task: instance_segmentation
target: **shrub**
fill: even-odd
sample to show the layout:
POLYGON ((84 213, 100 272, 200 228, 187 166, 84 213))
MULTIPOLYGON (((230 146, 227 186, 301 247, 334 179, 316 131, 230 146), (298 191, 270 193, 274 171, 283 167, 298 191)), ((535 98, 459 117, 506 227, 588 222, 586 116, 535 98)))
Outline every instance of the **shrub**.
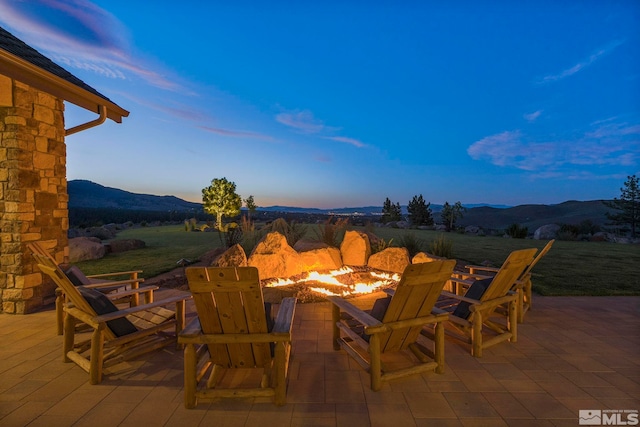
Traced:
POLYGON ((276 231, 283 235, 286 239, 288 244, 293 247, 297 241, 299 241, 306 233, 306 227, 304 224, 298 223, 294 221, 288 222, 282 218, 278 218, 272 222, 269 226, 265 228, 265 232, 272 232, 276 231))
POLYGON ((224 247, 229 248, 237 244, 241 243, 243 238, 243 234, 241 228, 236 226, 235 222, 227 225, 227 230, 224 232, 219 232, 220 239, 223 239, 223 243, 224 247))
POLYGON ((371 247, 372 254, 374 254, 382 251, 387 248, 392 246, 392 243, 393 239, 388 240, 390 241, 385 241, 384 239, 380 238, 376 240, 374 241, 376 242, 372 242, 371 247))
POLYGON ((561 224, 558 233, 558 239, 560 240, 573 241, 577 240, 580 230, 578 226, 570 224, 561 224))
POLYGON ((404 247, 408 250, 410 258, 412 258, 418 253, 423 251, 424 243, 421 239, 417 238, 415 234, 411 233, 403 234, 399 241, 399 246, 404 247))
POLYGON ((601 231, 601 227, 598 225, 594 223, 590 220, 588 219, 580 222, 578 226, 579 234, 583 234, 592 235, 596 233, 601 231))
POLYGON ((345 231, 348 225, 349 219, 347 218, 340 218, 333 224, 333 217, 329 217, 323 224, 318 224, 318 227, 314 230, 316 235, 317 240, 323 242, 332 247, 337 247, 339 243, 342 239, 345 231))
POLYGON ((518 238, 523 239, 527 237, 528 233, 528 228, 520 225, 516 223, 512 223, 505 231, 505 233, 509 236, 513 238, 518 238))
POLYGON ((453 258, 453 245, 452 241, 446 238, 441 233, 435 240, 431 242, 429 252, 434 255, 446 258, 453 258))

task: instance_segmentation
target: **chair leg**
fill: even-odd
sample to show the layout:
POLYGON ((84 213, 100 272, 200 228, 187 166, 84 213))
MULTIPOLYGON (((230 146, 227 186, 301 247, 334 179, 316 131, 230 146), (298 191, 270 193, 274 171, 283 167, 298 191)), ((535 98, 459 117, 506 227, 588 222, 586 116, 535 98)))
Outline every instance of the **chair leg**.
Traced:
POLYGON ((196 389, 197 383, 196 371, 197 365, 196 352, 194 344, 186 344, 184 350, 184 404, 187 409, 195 408, 197 403, 196 398, 196 389))
POLYGON ((378 334, 374 334, 370 336, 369 348, 370 362, 370 366, 371 388, 374 391, 379 391, 381 388, 381 375, 382 377, 381 369, 380 338, 378 334))
POLYGON ((275 383, 275 390, 274 403, 278 406, 283 406, 286 402, 286 371, 285 367, 286 359, 286 351, 284 342, 277 342, 275 348, 274 372, 271 374, 275 376, 276 385, 275 383))
POLYGON ((62 336, 64 327, 64 318, 65 314, 63 309, 64 301, 64 296, 59 288, 55 291, 56 296, 55 303, 56 316, 57 326, 57 334, 62 336))
POLYGON ((473 313, 473 317, 471 333, 472 349, 472 355, 479 358, 482 357, 482 326, 483 322, 482 317, 482 313, 478 311, 473 313))
POLYGON ((517 291, 517 319, 518 323, 523 323, 524 321, 524 292, 523 288, 518 288, 517 291))
POLYGON ((443 322, 437 322, 435 327, 434 340, 434 359, 437 364, 435 371, 438 374, 443 374, 445 369, 445 330, 443 322))
POLYGON ((508 328, 512 335, 509 342, 517 342, 517 329, 518 319, 517 321, 518 314, 517 301, 513 301, 509 303, 509 309, 508 328))
POLYGON ((64 317, 64 323, 63 346, 63 362, 67 363, 71 361, 68 356, 69 352, 74 350, 75 333, 76 323, 76 319, 69 315, 67 313, 64 317))
POLYGON ((90 376, 90 384, 99 384, 102 380, 104 352, 104 324, 99 324, 95 329, 92 335, 91 341, 90 362, 89 374, 90 376))

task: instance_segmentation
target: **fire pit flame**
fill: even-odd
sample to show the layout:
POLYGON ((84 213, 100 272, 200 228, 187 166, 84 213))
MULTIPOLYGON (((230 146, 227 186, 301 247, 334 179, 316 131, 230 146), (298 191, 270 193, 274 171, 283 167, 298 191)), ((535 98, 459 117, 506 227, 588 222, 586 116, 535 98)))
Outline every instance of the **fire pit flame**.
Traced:
POLYGON ((322 273, 317 271, 309 271, 304 277, 294 279, 290 278, 286 279, 272 279, 265 282, 264 287, 276 287, 307 283, 312 282, 314 286, 309 286, 308 290, 324 295, 347 296, 357 294, 365 294, 374 292, 381 288, 395 284, 400 280, 400 275, 396 273, 387 273, 370 270, 357 272, 348 265, 340 269, 322 273), (335 287, 342 288, 341 290, 334 289, 335 287), (370 278, 378 280, 366 280, 370 278), (332 289, 325 288, 324 285, 332 289))

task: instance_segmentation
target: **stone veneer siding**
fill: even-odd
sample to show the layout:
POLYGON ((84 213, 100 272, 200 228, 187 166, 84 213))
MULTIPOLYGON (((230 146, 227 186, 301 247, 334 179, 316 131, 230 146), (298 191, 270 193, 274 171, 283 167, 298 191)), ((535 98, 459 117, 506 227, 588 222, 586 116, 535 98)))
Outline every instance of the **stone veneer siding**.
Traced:
POLYGON ((36 310, 54 299, 55 286, 40 273, 26 245, 30 242, 39 241, 49 250, 59 263, 68 258, 68 200, 66 174, 66 151, 64 125, 64 104, 62 100, 5 76, 0 75, 0 281, 0 312, 16 314, 25 314, 36 310))

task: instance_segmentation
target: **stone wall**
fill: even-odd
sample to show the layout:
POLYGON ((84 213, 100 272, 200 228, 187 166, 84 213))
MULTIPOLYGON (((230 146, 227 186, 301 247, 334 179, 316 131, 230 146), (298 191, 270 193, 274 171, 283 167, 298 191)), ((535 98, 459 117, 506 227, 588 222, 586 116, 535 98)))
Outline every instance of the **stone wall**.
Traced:
POLYGON ((24 314, 35 311, 53 299, 55 289, 52 283, 43 279, 26 246, 29 242, 38 241, 52 253, 58 262, 63 262, 68 256, 67 240, 68 220, 68 200, 66 174, 66 147, 64 137, 64 104, 62 100, 4 76, 0 76, 0 293, 1 311, 5 313, 24 314))

